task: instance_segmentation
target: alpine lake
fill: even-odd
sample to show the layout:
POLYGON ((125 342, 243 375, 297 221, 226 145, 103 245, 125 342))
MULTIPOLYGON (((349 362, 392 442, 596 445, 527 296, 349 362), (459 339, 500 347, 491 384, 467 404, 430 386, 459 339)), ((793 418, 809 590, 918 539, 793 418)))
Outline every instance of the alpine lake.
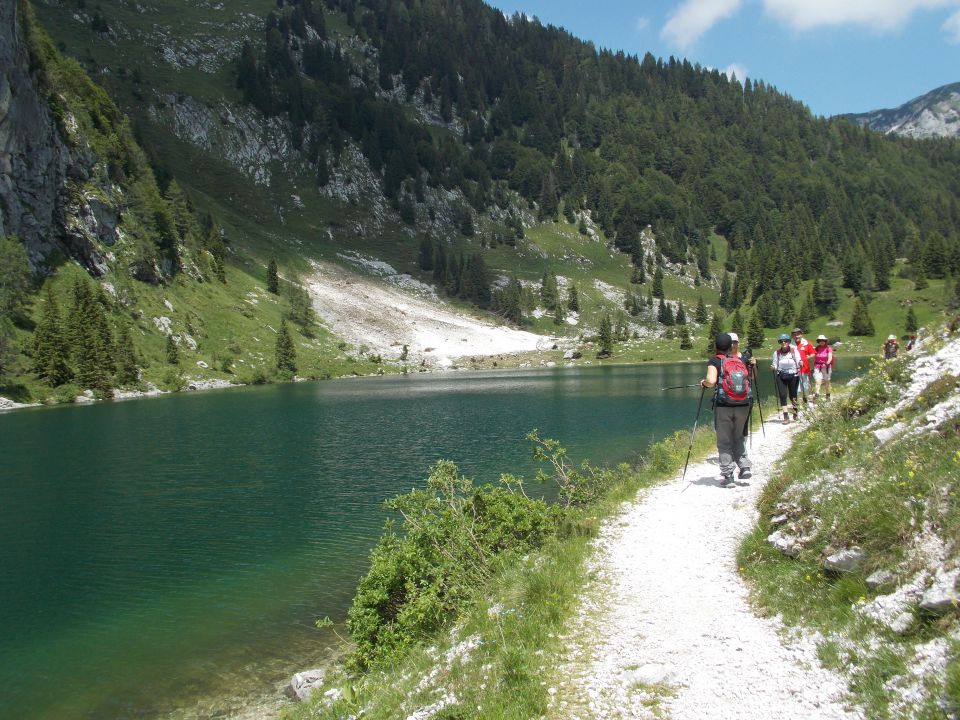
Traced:
MULTIPOLYGON (((432 463, 451 459, 475 483, 496 482, 504 471, 527 477, 527 494, 552 494, 533 480, 537 467, 525 436, 532 430, 561 442, 575 462, 586 459, 597 465, 636 461, 649 444, 693 424, 700 393, 696 388, 662 391, 664 387, 696 383, 703 374, 703 363, 420 374, 253 387, 74 407, 30 408, 0 415, 0 542, 3 550, 0 577, 0 717, 37 719, 201 718, 254 716, 277 704, 283 683, 294 673, 332 661, 347 609, 387 515, 383 501, 423 484, 432 463), (316 619, 329 616, 337 626, 317 630, 316 619)), ((760 397, 771 396, 771 379, 761 372, 760 397)), ((708 401, 699 422, 711 423, 708 401)))

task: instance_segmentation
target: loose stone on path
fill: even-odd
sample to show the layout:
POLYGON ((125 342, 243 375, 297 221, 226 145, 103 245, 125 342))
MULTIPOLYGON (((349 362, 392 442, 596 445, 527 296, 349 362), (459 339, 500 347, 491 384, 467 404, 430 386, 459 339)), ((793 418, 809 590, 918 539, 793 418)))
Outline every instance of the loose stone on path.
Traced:
POLYGON ((720 488, 716 454, 688 469, 685 482, 677 478, 644 492, 636 502, 624 504, 621 514, 605 525, 598 540, 592 568, 595 578, 576 620, 561 677, 569 678, 553 698, 555 716, 605 719, 669 717, 673 720, 768 720, 773 717, 862 719, 860 711, 844 707, 845 680, 818 665, 815 640, 795 636, 786 641, 783 625, 776 619, 756 617, 748 603, 748 590, 739 574, 735 558, 737 546, 756 521, 756 500, 773 464, 787 448, 792 428, 767 422, 766 431, 753 437, 753 478, 730 488, 720 488))

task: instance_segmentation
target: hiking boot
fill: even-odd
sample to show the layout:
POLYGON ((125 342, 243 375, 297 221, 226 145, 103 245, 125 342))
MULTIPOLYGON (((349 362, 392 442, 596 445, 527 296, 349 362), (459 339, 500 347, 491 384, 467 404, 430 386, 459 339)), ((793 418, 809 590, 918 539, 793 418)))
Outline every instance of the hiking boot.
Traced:
POLYGON ((799 420, 799 415, 798 411, 794 411, 793 414, 793 421, 796 422, 799 420))
POLYGON ((790 420, 789 413, 783 411, 782 416, 782 420, 783 424, 789 424, 790 420))
POLYGON ((751 468, 747 467, 748 468, 741 468, 738 475, 739 479, 746 480, 752 478, 752 473, 751 468))
POLYGON ((733 487, 735 483, 732 473, 728 475, 725 474, 721 477, 720 486, 724 488, 733 487))

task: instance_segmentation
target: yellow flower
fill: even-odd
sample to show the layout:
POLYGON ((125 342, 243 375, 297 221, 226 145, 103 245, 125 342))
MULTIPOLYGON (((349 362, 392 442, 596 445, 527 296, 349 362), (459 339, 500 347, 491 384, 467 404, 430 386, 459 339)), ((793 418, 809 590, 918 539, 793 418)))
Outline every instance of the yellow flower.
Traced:
POLYGON ((911 471, 908 471, 908 476, 909 478, 913 478, 915 475, 914 471, 913 470, 909 470, 911 471))

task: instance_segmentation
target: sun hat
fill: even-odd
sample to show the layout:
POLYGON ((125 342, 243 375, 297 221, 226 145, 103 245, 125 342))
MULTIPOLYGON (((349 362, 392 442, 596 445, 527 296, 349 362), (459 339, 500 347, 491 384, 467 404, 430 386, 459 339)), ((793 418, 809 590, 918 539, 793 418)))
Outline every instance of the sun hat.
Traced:
POLYGON ((896 336, 893 334, 892 334, 888 336, 887 340, 896 340, 896 336))
POLYGON ((739 337, 737 333, 731 332, 727 334, 730 336, 731 342, 739 342, 739 337))
POLYGON ((718 351, 725 351, 730 349, 732 342, 730 335, 727 333, 721 333, 716 336, 715 340, 715 344, 718 351))
POLYGON ((788 334, 784 333, 779 336, 778 340, 781 342, 790 340, 790 336, 788 334))
POLYGON ((827 341, 828 339, 826 335, 821 334, 815 339, 818 341, 822 340, 827 341))
POLYGON ((802 333, 803 332, 801 328, 797 327, 795 327, 792 331, 793 334, 802 333))

